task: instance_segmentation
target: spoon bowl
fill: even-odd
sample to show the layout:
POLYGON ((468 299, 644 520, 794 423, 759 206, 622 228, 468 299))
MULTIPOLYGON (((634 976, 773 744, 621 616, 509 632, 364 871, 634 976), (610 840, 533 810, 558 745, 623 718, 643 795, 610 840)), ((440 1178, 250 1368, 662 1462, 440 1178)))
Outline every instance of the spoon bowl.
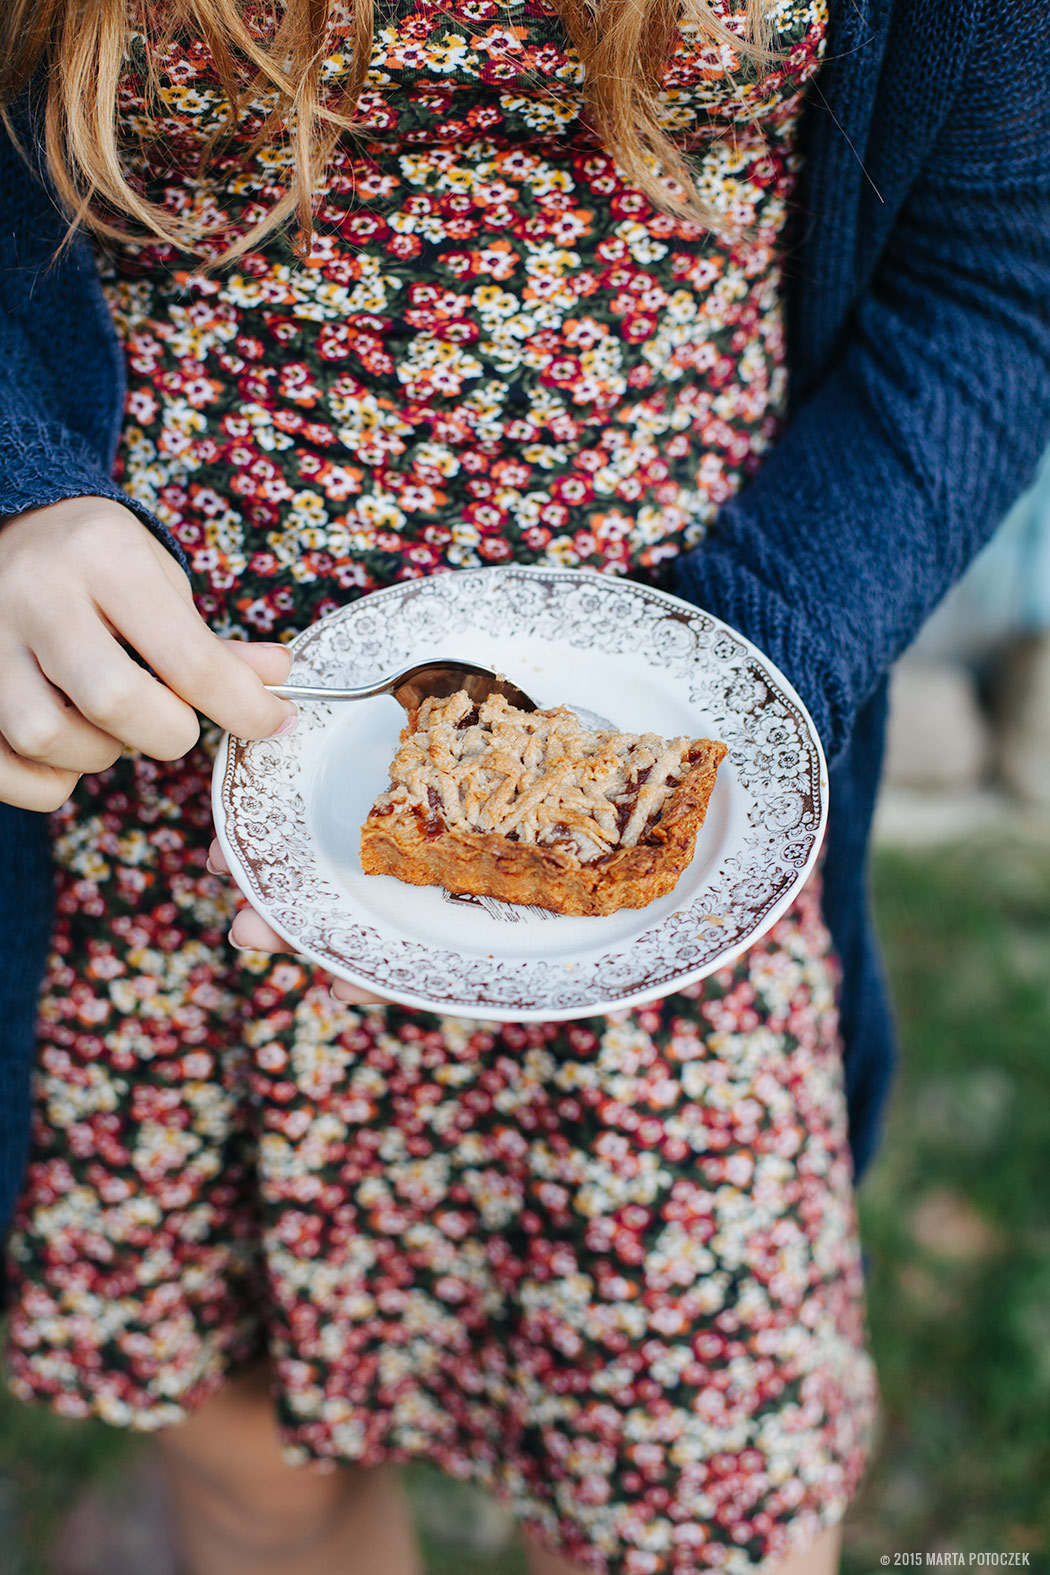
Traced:
MULTIPOLYGON (((415 664, 372 684, 353 688, 330 688, 321 686, 288 684, 267 687, 270 693, 292 701, 321 700, 325 701, 362 700, 390 693, 409 715, 418 709, 426 698, 445 698, 463 689, 477 705, 493 694, 500 694, 512 705, 525 712, 538 710, 537 703, 520 688, 492 669, 468 661, 446 659, 415 664)), ((598 713, 570 704, 569 708, 586 728, 593 730, 614 729, 614 724, 598 713)))
POLYGON ((292 700, 356 701, 390 693, 408 713, 417 710, 427 698, 446 698, 464 689, 474 703, 479 703, 493 694, 501 694, 512 705, 526 712, 536 711, 537 705, 525 692, 492 669, 468 661, 447 659, 416 664, 371 684, 350 688, 336 688, 290 684, 267 686, 270 692, 281 698, 292 700))

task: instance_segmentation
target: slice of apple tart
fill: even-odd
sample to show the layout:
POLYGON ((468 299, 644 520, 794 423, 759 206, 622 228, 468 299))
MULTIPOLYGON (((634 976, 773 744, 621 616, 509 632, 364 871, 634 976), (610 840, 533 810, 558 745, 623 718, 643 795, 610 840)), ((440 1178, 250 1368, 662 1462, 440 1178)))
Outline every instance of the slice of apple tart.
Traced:
POLYGON ((716 741, 586 729, 567 706, 527 713, 494 695, 477 705, 462 691, 446 699, 428 699, 410 719, 390 768, 390 787, 378 797, 361 831, 361 861, 366 874, 390 874, 405 882, 540 906, 566 915, 606 915, 624 907, 641 908, 671 891, 691 859, 726 745, 716 741))

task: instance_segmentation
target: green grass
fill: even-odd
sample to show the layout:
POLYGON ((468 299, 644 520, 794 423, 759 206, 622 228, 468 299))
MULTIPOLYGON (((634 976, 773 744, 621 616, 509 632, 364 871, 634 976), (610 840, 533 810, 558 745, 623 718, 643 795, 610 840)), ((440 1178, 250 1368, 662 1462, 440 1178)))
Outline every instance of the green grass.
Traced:
POLYGON ((0 1575, 49 1575, 45 1552, 54 1535, 56 1516, 73 1501, 81 1485, 89 1479, 104 1481, 117 1473, 135 1443, 111 1428, 65 1420, 43 1409, 26 1407, 13 1400, 0 1384, 0 1575))
POLYGON ((870 1326, 883 1392, 885 1433, 877 1462, 850 1519, 845 1575, 868 1575, 882 1554, 900 1550, 1029 1552, 1031 1569, 1046 1569, 1050 1538, 1050 854, 1042 850, 990 841, 935 854, 883 853, 877 867, 878 907, 902 1030, 903 1052, 884 1147, 861 1191, 862 1236, 868 1254, 870 1326))
MULTIPOLYGON (((1050 1036, 1050 850, 992 841, 953 850, 880 854, 877 867, 878 906, 905 1046, 883 1149, 861 1192, 862 1228, 869 1264, 870 1325, 884 1400, 883 1434, 876 1462, 849 1519, 844 1575, 873 1575, 894 1552, 1028 1552, 1031 1570, 1050 1571, 1050 1036)), ((48 1575, 46 1551, 58 1517, 84 1481, 117 1474, 132 1444, 104 1427, 62 1421, 0 1397, 0 1572, 4 1575, 48 1575)), ((517 1553, 477 1556, 443 1538, 428 1547, 429 1575, 522 1575, 517 1553)), ((415 1474, 413 1493, 428 1520, 438 1500, 446 1526, 470 1520, 471 1499, 423 1474, 415 1474)))

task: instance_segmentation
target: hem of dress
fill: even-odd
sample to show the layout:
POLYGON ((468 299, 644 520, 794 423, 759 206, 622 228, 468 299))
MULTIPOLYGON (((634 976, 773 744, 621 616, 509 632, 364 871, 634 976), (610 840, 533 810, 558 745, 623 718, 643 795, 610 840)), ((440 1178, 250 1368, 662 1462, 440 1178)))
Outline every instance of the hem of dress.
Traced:
MULTIPOLYGON (((580 1559, 550 1529, 515 1506, 512 1492, 486 1472, 485 1461, 473 1462, 475 1470, 461 1475, 446 1469, 434 1458, 433 1444, 420 1443, 418 1449, 394 1446, 356 1459, 334 1453, 320 1454, 294 1436, 294 1429, 277 1422, 281 1452, 288 1465, 324 1474, 340 1468, 367 1470, 388 1466, 427 1466, 452 1480, 490 1496, 507 1512, 519 1537, 526 1535, 543 1551, 566 1560, 580 1559)), ((818 1506, 810 1505, 801 1513, 779 1522, 785 1533, 785 1545, 762 1555, 759 1561, 748 1564, 748 1575, 773 1575, 785 1560, 804 1554, 818 1536, 842 1523, 851 1508, 873 1464, 878 1445, 881 1405, 876 1397, 870 1415, 858 1431, 860 1436, 844 1487, 818 1506)), ((627 1557, 637 1550, 626 1546, 618 1556, 601 1555, 598 1562, 578 1566, 587 1575, 628 1575, 627 1557)), ((734 1565, 724 1562, 718 1565, 690 1565, 697 1575, 720 1575, 734 1565)), ((677 1575, 677 1566, 663 1565, 657 1575, 677 1575)), ((730 1551, 746 1555, 743 1547, 722 1544, 730 1551)))
POLYGON ((191 1395, 160 1403, 154 1401, 148 1406, 137 1406, 123 1401, 113 1406, 106 1395, 86 1395, 47 1389, 36 1383, 24 1381, 11 1371, 10 1358, 2 1380, 9 1393, 21 1403, 44 1408, 67 1420, 100 1422, 109 1427, 142 1436, 146 1436, 184 1425, 230 1381, 249 1372, 268 1359, 266 1345, 256 1345, 250 1354, 230 1356, 199 1382, 191 1395))
MULTIPOLYGON (((462 1476, 443 1468, 434 1458, 432 1443, 421 1442, 418 1448, 390 1446, 374 1457, 356 1459, 334 1453, 318 1453, 294 1438, 294 1429, 278 1420, 277 1427, 281 1455, 288 1466, 328 1475, 338 1469, 372 1470, 384 1466, 424 1465, 491 1497, 508 1513, 518 1537, 526 1537, 544 1552, 565 1559, 579 1558, 548 1527, 516 1508, 511 1492, 497 1481, 489 1479, 484 1462, 474 1462, 476 1469, 462 1476)), ((183 1425, 231 1380, 252 1370, 269 1357, 262 1345, 249 1354, 232 1358, 203 1381, 190 1402, 184 1399, 165 1407, 126 1408, 126 1415, 118 1419, 100 1396, 91 1396, 81 1409, 61 1406, 62 1393, 50 1393, 5 1375, 9 1391, 23 1403, 41 1405, 69 1419, 93 1420, 143 1436, 183 1425), (153 1422, 150 1414, 163 1411, 153 1422)), ((749 1575, 774 1575, 781 1562, 803 1554, 820 1535, 842 1523, 872 1464, 877 1441, 879 1408, 863 1431, 864 1439, 845 1488, 827 1502, 779 1523, 785 1533, 785 1544, 748 1565, 749 1575)), ((626 1559, 633 1550, 626 1547, 619 1556, 599 1555, 599 1561, 579 1566, 588 1575, 627 1575, 626 1559)), ((725 1562, 709 1568, 720 1571, 734 1566, 725 1562)), ((673 1566, 667 1565, 660 1575, 670 1575, 673 1566)))

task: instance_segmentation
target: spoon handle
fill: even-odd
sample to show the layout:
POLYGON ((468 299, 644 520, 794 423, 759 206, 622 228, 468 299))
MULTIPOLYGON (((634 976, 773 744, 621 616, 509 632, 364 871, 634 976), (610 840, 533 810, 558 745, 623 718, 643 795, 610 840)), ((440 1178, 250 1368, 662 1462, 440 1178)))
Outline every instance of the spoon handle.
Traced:
POLYGON ((391 679, 385 679, 373 684, 354 688, 333 688, 290 684, 265 686, 269 692, 280 698, 294 701, 307 700, 339 701, 344 700, 354 701, 367 699, 388 692, 391 687, 391 679))

